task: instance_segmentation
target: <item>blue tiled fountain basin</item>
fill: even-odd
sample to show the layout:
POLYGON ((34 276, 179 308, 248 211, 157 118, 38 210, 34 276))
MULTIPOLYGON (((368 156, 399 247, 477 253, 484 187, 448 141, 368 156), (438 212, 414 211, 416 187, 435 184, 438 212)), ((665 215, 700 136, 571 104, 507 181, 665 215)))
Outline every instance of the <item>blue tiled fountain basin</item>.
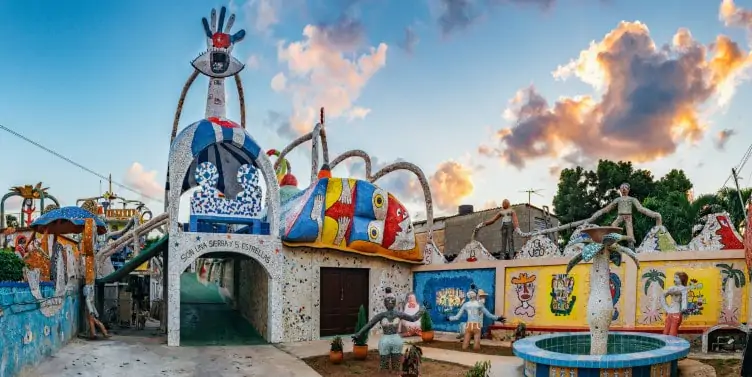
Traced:
POLYGON ((677 361, 688 355, 690 345, 686 340, 677 337, 642 333, 617 333, 609 333, 607 355, 590 355, 590 333, 557 333, 525 338, 514 343, 513 348, 514 353, 525 361, 525 377, 532 377, 601 377, 605 371, 610 376, 649 377, 653 376, 670 377, 677 377, 677 361))

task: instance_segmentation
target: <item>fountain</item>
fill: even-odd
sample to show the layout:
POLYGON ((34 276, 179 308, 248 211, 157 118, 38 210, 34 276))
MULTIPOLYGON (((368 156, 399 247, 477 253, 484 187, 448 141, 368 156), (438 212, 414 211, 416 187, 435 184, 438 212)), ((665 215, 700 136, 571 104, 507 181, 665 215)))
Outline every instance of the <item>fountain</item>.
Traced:
POLYGON ((591 333, 558 333, 530 337, 514 342, 513 349, 515 355, 525 360, 524 373, 526 377, 546 376, 577 377, 597 377, 601 376, 638 377, 645 376, 678 377, 678 361, 689 353, 689 342, 679 337, 638 333, 608 333, 614 309, 609 289, 610 262, 620 266, 623 253, 639 264, 633 249, 618 244, 623 241, 634 243, 630 236, 619 235, 620 227, 595 227, 582 230, 582 236, 569 242, 582 244, 582 251, 572 258, 567 267, 567 274, 578 263, 592 261, 590 277, 590 290, 587 313, 591 333))

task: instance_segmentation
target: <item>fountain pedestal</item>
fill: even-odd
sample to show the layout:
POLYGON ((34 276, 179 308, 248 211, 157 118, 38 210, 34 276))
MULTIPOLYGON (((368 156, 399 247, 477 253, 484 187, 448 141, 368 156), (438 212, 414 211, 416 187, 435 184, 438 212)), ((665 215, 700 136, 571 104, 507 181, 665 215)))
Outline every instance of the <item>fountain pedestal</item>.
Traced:
POLYGON ((646 377, 678 377, 678 360, 687 356, 689 352, 689 342, 678 337, 640 333, 631 333, 617 332, 608 334, 607 351, 605 355, 590 355, 590 333, 564 333, 550 334, 526 338, 513 343, 513 350, 516 355, 524 360, 524 377, 646 377))

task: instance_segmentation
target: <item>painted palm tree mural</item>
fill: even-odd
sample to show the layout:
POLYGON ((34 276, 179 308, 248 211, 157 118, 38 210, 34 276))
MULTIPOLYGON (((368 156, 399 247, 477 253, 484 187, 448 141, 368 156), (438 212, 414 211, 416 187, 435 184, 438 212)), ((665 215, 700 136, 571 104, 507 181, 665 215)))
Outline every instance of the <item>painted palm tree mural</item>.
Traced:
POLYGON ((650 301, 648 306, 643 309, 643 317, 642 322, 645 324, 651 324, 660 320, 661 318, 661 300, 665 286, 666 275, 661 271, 655 269, 651 269, 643 274, 641 278, 644 282, 644 291, 645 297, 649 297, 650 301))
POLYGON ((737 289, 744 287, 746 284, 746 278, 743 271, 740 269, 734 268, 734 264, 719 263, 715 266, 721 270, 722 280, 721 290, 724 295, 724 304, 721 313, 721 321, 727 323, 738 323, 739 321, 740 308, 735 303, 735 297, 734 295, 737 289))

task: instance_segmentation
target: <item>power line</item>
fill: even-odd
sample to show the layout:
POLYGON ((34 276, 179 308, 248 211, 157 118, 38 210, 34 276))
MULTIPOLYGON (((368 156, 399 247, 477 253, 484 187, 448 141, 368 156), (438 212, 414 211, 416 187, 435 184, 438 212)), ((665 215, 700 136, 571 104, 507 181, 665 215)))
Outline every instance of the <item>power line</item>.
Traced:
MULTIPOLYGON (((750 144, 750 145, 739 163, 736 168, 737 173, 739 173, 749 160, 752 156, 752 144, 750 144)), ((721 189, 725 188, 730 180, 733 178, 733 173, 728 176, 728 177, 722 186, 721 189)))
MULTIPOLYGON (((1 129, 33 145, 87 172, 104 180, 111 180, 108 177, 98 173, 68 158, 55 151, 44 146, 26 137, 11 129, 0 124, 0 129, 1 129)), ((128 186, 112 180, 112 184, 123 189, 142 196, 156 202, 163 203, 161 199, 154 198, 128 186)))

